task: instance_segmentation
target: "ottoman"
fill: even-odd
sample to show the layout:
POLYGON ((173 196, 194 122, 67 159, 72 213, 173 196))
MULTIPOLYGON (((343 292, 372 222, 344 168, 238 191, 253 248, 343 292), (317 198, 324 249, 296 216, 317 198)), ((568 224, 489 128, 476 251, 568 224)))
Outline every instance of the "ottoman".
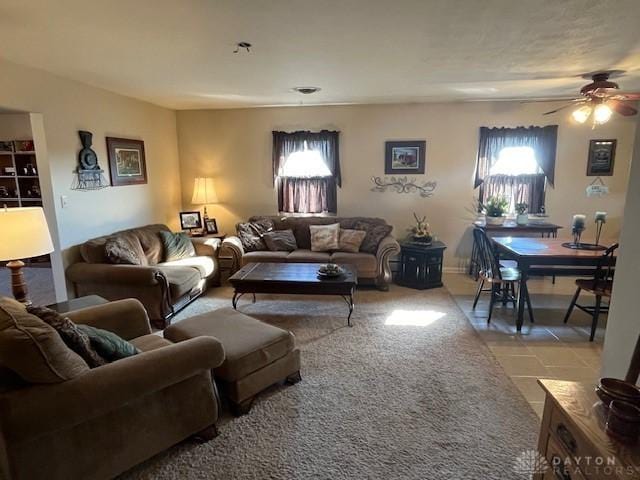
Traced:
POLYGON ((262 322, 231 308, 223 308, 204 314, 189 318, 173 324, 164 330, 164 337, 173 342, 178 342, 199 336, 213 336, 222 344, 225 354, 225 360, 219 367, 213 370, 213 375, 220 387, 221 393, 228 399, 231 411, 236 416, 248 413, 256 394, 277 382, 284 381, 292 384, 300 381, 300 352, 295 346, 293 333, 262 322))

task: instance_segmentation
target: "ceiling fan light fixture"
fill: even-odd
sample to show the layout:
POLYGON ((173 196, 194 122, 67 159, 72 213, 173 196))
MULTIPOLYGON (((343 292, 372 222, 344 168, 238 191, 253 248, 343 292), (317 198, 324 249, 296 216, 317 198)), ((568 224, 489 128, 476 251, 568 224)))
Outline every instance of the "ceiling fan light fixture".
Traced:
POLYGON ((613 112, 611 108, 603 103, 596 106, 593 113, 594 117, 594 124, 603 124, 608 122, 611 117, 613 112))
POLYGON ((572 116, 575 121, 581 124, 585 123, 591 115, 592 111, 592 107, 588 105, 583 106, 578 108, 572 112, 572 116))

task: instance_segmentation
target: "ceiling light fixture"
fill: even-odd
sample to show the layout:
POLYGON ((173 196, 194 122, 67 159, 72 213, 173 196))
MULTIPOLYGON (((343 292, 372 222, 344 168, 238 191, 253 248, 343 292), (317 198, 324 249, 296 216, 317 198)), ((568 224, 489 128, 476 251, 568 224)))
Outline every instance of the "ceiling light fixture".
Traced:
POLYGON ((247 53, 250 53, 250 49, 252 46, 252 44, 248 42, 243 41, 236 43, 236 47, 233 53, 235 54, 239 53, 242 49, 246 50, 247 53))
POLYGON ((591 115, 592 111, 592 106, 586 105, 577 109, 572 112, 572 116, 575 121, 581 124, 585 123, 591 115))
POLYGON ((613 112, 609 106, 603 103, 601 103, 595 107, 593 114, 594 116, 594 123, 599 125, 607 123, 611 117, 613 112))
POLYGON ((295 87, 291 90, 305 95, 307 95, 319 92, 322 89, 318 87, 305 86, 307 87, 295 87))

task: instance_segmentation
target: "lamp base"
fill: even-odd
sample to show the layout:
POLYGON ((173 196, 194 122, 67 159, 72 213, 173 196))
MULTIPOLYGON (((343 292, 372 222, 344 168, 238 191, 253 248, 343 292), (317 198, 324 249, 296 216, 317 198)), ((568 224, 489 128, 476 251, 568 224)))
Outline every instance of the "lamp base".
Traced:
POLYGON ((21 260, 9 261, 6 266, 11 270, 11 285, 14 298, 18 301, 27 305, 31 304, 28 297, 28 293, 26 281, 25 281, 22 269, 25 264, 21 260))

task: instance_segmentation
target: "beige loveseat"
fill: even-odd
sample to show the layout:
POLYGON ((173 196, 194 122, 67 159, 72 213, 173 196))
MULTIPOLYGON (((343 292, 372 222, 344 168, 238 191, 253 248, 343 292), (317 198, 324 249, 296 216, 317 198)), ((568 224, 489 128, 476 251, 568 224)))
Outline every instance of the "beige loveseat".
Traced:
POLYGON ((318 216, 302 217, 256 216, 249 218, 249 223, 267 218, 273 221, 274 230, 292 230, 295 237, 298 249, 292 252, 282 251, 271 251, 265 250, 245 252, 241 240, 236 236, 228 237, 222 242, 221 255, 232 259, 233 272, 250 262, 315 263, 325 263, 329 262, 354 265, 357 269, 359 284, 373 284, 381 290, 387 290, 392 278, 389 260, 400 252, 400 246, 393 236, 389 234, 381 240, 375 253, 359 252, 355 253, 343 252, 315 252, 311 250, 310 225, 323 225, 339 223, 342 229, 361 229, 372 228, 376 225, 387 225, 384 219, 365 217, 322 217, 318 216))
MULTIPOLYGON (((10 370, 0 364, 0 478, 7 480, 45 479, 50 480, 107 480, 195 434, 205 440, 215 437, 219 411, 217 394, 212 381, 211 370, 220 366, 224 359, 224 351, 220 342, 211 337, 199 337, 175 344, 151 332, 148 318, 142 304, 131 298, 65 314, 75 323, 86 324, 113 332, 134 344, 141 353, 92 369, 59 383, 35 384, 26 383, 10 370)), ((0 322, 5 327, 19 321, 12 313, 0 307, 0 322)), ((44 342, 44 336, 41 332, 37 340, 44 342)))
POLYGON ((116 300, 133 297, 141 301, 145 307, 154 326, 164 328, 169 324, 172 316, 200 295, 208 285, 219 284, 218 251, 219 239, 192 238, 196 256, 169 262, 165 262, 162 242, 159 235, 159 231, 170 231, 166 225, 149 225, 142 227, 123 231, 90 240, 80 246, 81 261, 70 266, 67 270, 67 278, 72 282, 77 296, 96 294, 110 300, 116 300), (146 257, 148 265, 129 265, 109 263, 105 251, 105 246, 107 239, 121 234, 131 234, 138 239, 146 257))

